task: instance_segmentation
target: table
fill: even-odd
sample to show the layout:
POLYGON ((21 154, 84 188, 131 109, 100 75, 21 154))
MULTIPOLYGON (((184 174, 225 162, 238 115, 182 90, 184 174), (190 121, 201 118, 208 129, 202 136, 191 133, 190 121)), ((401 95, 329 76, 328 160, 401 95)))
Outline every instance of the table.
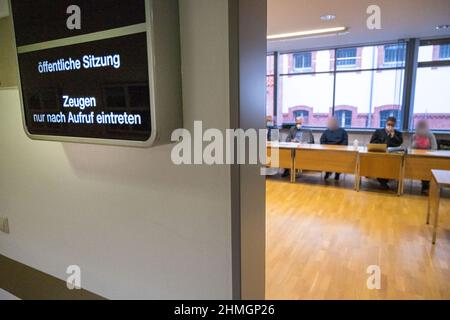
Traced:
POLYGON ((293 163, 294 151, 297 144, 291 143, 268 143, 266 148, 267 162, 267 167, 274 168, 287 169, 291 171, 291 183, 292 181, 293 163), (273 162, 272 156, 274 153, 273 148, 278 152, 278 164, 273 162))
POLYGON ((450 171, 446 170, 431 170, 431 181, 430 188, 428 205, 427 214, 427 224, 429 224, 432 212, 434 210, 434 218, 433 235, 432 240, 433 246, 436 242, 439 214, 439 208, 440 202, 441 192, 443 188, 450 188, 450 171))
POLYGON ((420 150, 413 149, 408 151, 408 154, 405 155, 405 174, 404 178, 414 180, 431 181, 432 177, 431 174, 431 170, 435 169, 438 170, 450 170, 450 151, 442 151, 420 150))
POLYGON ((350 146, 318 145, 278 142, 268 142, 267 147, 268 167, 286 169, 290 170, 291 174, 291 182, 295 182, 295 170, 307 170, 327 172, 336 172, 350 174, 355 174, 355 189, 359 192, 361 183, 361 177, 379 178, 399 181, 398 182, 397 192, 399 196, 403 193, 404 179, 431 181, 431 171, 436 169, 445 170, 450 170, 450 151, 410 150, 408 154, 400 153, 390 153, 368 152, 366 147, 357 148, 350 146), (272 163, 271 158, 274 148, 279 152, 279 164, 272 163))
MULTIPOLYGON (((358 175, 358 148, 346 146, 328 145, 298 145, 295 150, 294 161, 294 175, 296 170, 306 170, 326 172, 334 172, 358 175)), ((357 185, 355 180, 355 190, 357 185)))
POLYGON ((361 177, 379 178, 383 179, 396 180, 398 181, 397 195, 401 195, 403 188, 403 165, 404 153, 387 153, 371 152, 367 151, 367 148, 360 148, 359 155, 359 174, 357 177, 357 186, 356 190, 360 191, 361 177))

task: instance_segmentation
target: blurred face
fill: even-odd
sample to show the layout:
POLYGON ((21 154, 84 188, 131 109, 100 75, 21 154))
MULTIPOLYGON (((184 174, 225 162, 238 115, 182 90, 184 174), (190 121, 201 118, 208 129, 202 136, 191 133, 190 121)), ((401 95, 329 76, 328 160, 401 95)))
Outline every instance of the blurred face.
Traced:
POLYGON ((328 128, 331 130, 337 130, 339 127, 338 121, 334 118, 333 118, 328 121, 328 128))
POLYGON ((425 122, 419 122, 417 125, 416 130, 419 134, 426 133, 428 130, 428 124, 425 122))
POLYGON ((297 129, 301 129, 303 124, 303 119, 296 119, 296 125, 297 129))

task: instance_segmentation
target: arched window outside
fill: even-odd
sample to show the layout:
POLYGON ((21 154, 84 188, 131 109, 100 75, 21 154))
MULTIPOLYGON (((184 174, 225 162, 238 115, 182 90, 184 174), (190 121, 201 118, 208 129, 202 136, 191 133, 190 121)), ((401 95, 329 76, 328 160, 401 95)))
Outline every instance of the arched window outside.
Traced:
POLYGON ((352 123, 352 111, 346 110, 339 110, 335 112, 335 115, 338 120, 340 126, 344 128, 346 128, 351 127, 352 123))

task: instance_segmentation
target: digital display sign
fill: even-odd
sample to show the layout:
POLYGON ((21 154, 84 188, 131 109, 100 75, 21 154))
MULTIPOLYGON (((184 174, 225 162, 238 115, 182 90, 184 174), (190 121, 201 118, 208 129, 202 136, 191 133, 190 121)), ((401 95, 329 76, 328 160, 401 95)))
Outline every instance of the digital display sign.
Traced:
POLYGON ((68 46, 30 52, 19 55, 19 60, 23 101, 27 128, 30 134, 68 136, 90 138, 103 138, 145 141, 150 137, 151 130, 146 38, 145 32, 124 37, 120 37, 68 46))
POLYGON ((148 49, 149 39, 145 22, 145 0, 120 1, 116 0, 52 1, 45 0, 23 1, 17 0, 11 2, 15 29, 21 87, 24 122, 29 135, 34 136, 43 136, 144 142, 149 140, 152 135, 152 117, 149 62, 148 49), (133 30, 123 28, 135 25, 141 26, 133 30), (107 32, 98 36, 98 32, 107 32))
POLYGON ((11 5, 14 16, 14 23, 17 46, 21 46, 98 32, 133 25, 146 22, 145 11, 145 0, 34 0, 30 1, 26 0, 12 0, 11 5), (79 8, 79 28, 68 28, 67 25, 73 23, 72 18, 73 14, 76 14, 79 8))

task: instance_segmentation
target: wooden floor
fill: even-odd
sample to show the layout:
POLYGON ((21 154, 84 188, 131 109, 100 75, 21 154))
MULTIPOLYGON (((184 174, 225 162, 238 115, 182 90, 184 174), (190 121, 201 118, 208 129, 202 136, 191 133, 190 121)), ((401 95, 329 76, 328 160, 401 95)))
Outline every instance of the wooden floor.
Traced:
POLYGON ((398 197, 392 192, 379 191, 377 183, 365 180, 360 194, 352 190, 353 181, 348 178, 337 185, 334 181, 326 183, 315 173, 301 177, 295 185, 277 176, 267 179, 267 229, 266 294, 268 299, 450 299, 450 202, 448 192, 442 201, 440 225, 437 246, 431 245, 431 227, 425 225, 427 198, 420 195, 420 185, 407 183, 404 196, 398 197), (366 284, 369 276, 366 272, 369 265, 379 265, 382 273, 381 290, 369 290, 366 284))

